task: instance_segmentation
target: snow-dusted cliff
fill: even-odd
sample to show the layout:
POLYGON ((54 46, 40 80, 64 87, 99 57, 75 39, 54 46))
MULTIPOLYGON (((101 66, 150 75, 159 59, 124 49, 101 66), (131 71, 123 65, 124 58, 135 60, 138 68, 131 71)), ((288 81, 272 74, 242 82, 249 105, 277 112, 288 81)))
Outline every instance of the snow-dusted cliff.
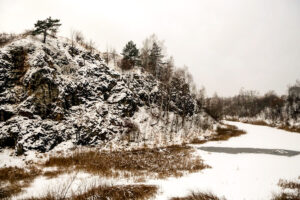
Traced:
POLYGON ((142 73, 138 70, 123 74, 105 65, 99 53, 89 51, 77 44, 73 48, 69 39, 61 38, 49 38, 45 44, 35 37, 28 36, 17 40, 5 46, 0 49, 0 147, 14 147, 19 154, 27 150, 34 149, 43 152, 50 150, 63 141, 71 140, 75 144, 107 147, 112 145, 122 147, 133 144, 162 145, 185 142, 201 135, 211 133, 216 122, 203 111, 198 108, 195 99, 191 96, 183 96, 179 94, 171 94, 169 99, 167 108, 159 102, 167 93, 158 81, 148 73, 142 73), (188 114, 182 115, 181 108, 188 107, 188 114))

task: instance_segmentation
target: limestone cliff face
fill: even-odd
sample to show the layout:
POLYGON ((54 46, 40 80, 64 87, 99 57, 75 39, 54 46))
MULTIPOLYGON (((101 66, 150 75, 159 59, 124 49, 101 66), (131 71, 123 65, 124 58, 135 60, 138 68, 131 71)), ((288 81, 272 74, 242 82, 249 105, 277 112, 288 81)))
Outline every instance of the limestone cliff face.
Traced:
POLYGON ((44 152, 50 150, 63 141, 71 140, 75 144, 85 145, 104 146, 111 142, 121 146, 139 142, 164 144, 185 141, 194 137, 200 136, 207 130, 211 130, 216 123, 204 111, 197 109, 196 102, 191 96, 179 97, 170 96, 168 109, 158 101, 167 93, 161 86, 160 82, 156 81, 151 75, 136 70, 126 74, 122 74, 106 66, 98 53, 92 53, 78 45, 72 47, 70 42, 63 38, 56 39, 50 38, 45 45, 33 37, 29 36, 26 38, 20 39, 0 48, 0 147, 14 147, 20 152, 32 149, 44 152), (181 111, 184 106, 188 108, 188 114, 182 117, 181 111))

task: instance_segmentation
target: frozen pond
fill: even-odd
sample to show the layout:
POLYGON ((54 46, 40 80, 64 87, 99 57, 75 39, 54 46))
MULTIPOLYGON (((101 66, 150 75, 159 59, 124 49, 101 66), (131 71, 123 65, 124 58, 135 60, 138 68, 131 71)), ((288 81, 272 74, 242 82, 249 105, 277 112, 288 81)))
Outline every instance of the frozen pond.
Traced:
POLYGON ((269 127, 252 125, 236 122, 226 122, 246 131, 247 134, 224 141, 210 142, 200 145, 194 145, 202 159, 213 168, 206 169, 198 173, 190 174, 181 178, 172 178, 165 180, 154 180, 150 183, 158 184, 161 188, 161 192, 156 199, 168 199, 175 196, 184 196, 192 190, 197 191, 212 192, 220 197, 224 197, 229 200, 267 200, 272 198, 272 195, 281 191, 277 184, 280 179, 296 180, 300 174, 300 134, 285 131, 269 127))

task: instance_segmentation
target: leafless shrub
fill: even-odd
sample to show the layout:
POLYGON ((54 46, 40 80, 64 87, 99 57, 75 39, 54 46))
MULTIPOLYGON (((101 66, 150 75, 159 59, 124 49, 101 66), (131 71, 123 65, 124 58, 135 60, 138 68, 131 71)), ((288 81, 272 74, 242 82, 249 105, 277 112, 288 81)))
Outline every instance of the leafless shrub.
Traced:
POLYGON ((0 47, 1 47, 15 40, 18 36, 16 34, 0 33, 0 47))
POLYGON ((300 182, 298 182, 283 180, 281 179, 278 184, 279 186, 285 189, 300 189, 300 182))
POLYGON ((82 44, 85 40, 83 35, 82 32, 78 31, 75 31, 74 35, 75 37, 75 41, 80 44, 82 44))

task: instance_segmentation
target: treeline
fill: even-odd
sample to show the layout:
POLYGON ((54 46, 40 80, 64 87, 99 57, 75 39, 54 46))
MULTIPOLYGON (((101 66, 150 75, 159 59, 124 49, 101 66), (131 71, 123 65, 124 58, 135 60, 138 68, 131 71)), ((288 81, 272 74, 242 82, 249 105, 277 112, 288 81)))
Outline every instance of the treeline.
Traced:
POLYGON ((142 48, 138 49, 133 41, 129 41, 123 49, 122 53, 121 53, 123 57, 120 62, 119 67, 123 70, 129 70, 135 67, 140 67, 144 71, 148 72, 161 81, 166 82, 170 79, 174 71, 174 61, 172 57, 167 58, 164 54, 165 48, 163 44, 163 41, 159 41, 156 35, 152 34, 149 38, 144 39, 142 48))
POLYGON ((249 90, 241 90, 239 94, 235 96, 226 98, 219 97, 216 95, 211 98, 206 99, 206 103, 210 114, 216 118, 232 117, 241 118, 253 118, 257 117, 274 122, 278 121, 285 122, 292 120, 296 121, 300 119, 300 81, 298 81, 293 85, 288 88, 288 94, 286 95, 279 96, 273 91, 268 92, 262 96, 258 95, 258 92, 249 90))
POLYGON ((150 37, 145 39, 141 48, 139 50, 133 41, 128 42, 121 53, 123 57, 119 63, 119 67, 124 71, 132 70, 134 68, 138 68, 145 72, 159 82, 158 90, 159 88, 158 96, 149 97, 149 102, 157 104, 162 110, 174 112, 182 116, 182 123, 184 123, 186 117, 199 112, 204 109, 205 95, 205 90, 204 88, 197 90, 193 80, 192 75, 188 72, 187 67, 179 68, 175 66, 173 58, 165 56, 166 49, 163 44, 155 35, 151 35, 150 37))

